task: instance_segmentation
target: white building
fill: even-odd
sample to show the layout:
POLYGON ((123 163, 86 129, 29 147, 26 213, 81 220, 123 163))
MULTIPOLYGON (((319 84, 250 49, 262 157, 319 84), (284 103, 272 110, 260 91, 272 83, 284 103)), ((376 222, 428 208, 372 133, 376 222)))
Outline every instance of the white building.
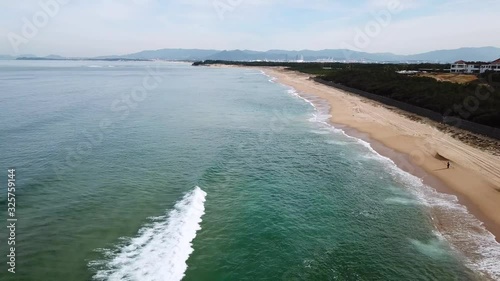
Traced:
POLYGON ((483 73, 487 71, 491 71, 500 72, 500 59, 497 59, 489 64, 481 65, 480 69, 480 73, 483 73))
POLYGON ((453 73, 479 73, 481 65, 478 63, 470 62, 466 62, 462 60, 460 60, 451 65, 450 72, 453 73))
POLYGON ((490 63, 476 62, 467 62, 462 60, 458 61, 451 65, 450 72, 453 73, 483 73, 487 71, 500 71, 500 59, 498 59, 490 63))

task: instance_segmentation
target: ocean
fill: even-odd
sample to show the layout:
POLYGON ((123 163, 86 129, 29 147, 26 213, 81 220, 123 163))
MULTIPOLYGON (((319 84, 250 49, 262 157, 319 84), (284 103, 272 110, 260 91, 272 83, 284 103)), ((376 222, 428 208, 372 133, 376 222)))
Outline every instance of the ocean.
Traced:
POLYGON ((500 279, 500 247, 493 237, 453 196, 439 193, 373 150, 368 142, 348 135, 341 129, 327 123, 329 108, 324 101, 280 84, 257 69, 193 67, 185 63, 145 62, 34 61, 0 61, 0 187, 0 206, 3 224, 7 225, 7 194, 8 168, 16 168, 15 274, 8 272, 8 229, 0 226, 0 274, 2 280, 78 281, 85 280, 170 280, 175 281, 228 280, 477 280, 500 279), (445 222, 454 227, 438 227, 437 221, 445 222))

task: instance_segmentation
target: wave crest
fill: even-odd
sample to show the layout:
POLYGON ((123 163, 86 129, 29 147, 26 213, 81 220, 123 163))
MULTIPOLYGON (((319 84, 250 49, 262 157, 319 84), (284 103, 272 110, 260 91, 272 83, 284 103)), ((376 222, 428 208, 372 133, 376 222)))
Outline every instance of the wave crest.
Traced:
POLYGON ((206 194, 200 187, 196 187, 184 196, 167 215, 154 218, 154 222, 142 228, 139 232, 137 237, 133 238, 123 247, 107 261, 91 262, 90 266, 101 265, 105 268, 100 270, 94 275, 94 280, 139 280, 143 281, 154 280, 181 280, 184 276, 187 266, 186 262, 193 251, 192 242, 196 236, 197 231, 201 229, 200 224, 205 210, 204 205, 206 194))

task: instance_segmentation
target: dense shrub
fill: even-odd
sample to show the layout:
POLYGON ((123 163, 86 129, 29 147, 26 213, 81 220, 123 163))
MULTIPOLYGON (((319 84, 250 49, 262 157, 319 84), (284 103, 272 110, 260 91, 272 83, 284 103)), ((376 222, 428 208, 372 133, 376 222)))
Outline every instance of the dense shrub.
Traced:
POLYGON ((358 69, 356 70, 345 70, 333 71, 320 77, 323 79, 375 94, 383 96, 431 110, 439 113, 457 117, 474 122, 500 128, 500 90, 497 88, 478 83, 461 84, 446 82, 439 82, 432 78, 402 75, 398 74, 393 71, 375 71, 358 69), (481 97, 487 96, 488 98, 484 100, 477 98, 471 98, 478 95, 481 97))

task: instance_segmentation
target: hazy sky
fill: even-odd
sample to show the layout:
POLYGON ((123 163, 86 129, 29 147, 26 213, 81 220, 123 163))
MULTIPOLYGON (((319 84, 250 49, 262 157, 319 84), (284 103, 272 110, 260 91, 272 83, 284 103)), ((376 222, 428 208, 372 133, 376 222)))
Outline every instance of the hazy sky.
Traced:
POLYGON ((500 9, 500 1, 493 0, 324 0, 0 0, 0 54, 27 54, 46 55, 55 53, 66 56, 92 56, 130 53, 147 49, 175 48, 240 49, 266 50, 271 49, 322 49, 349 48, 369 52, 391 52, 399 54, 410 54, 439 49, 450 49, 462 47, 500 46, 500 39, 497 21, 500 9))

